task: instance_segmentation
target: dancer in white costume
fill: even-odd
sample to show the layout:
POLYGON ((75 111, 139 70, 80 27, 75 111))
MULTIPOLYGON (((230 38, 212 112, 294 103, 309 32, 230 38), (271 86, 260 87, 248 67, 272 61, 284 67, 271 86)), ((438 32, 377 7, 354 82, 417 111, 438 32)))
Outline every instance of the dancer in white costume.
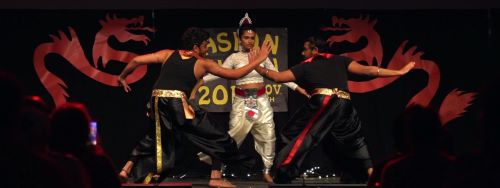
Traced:
MULTIPOLYGON (((228 134, 237 142, 238 148, 242 143, 250 131, 253 135, 255 148, 262 158, 264 164, 263 175, 264 181, 271 183, 272 179, 270 172, 275 155, 275 143, 276 139, 275 132, 275 127, 273 119, 273 110, 267 96, 263 77, 254 70, 248 74, 236 80, 235 96, 233 101, 232 108, 230 115, 229 129, 228 134)), ((251 20, 246 13, 245 17, 241 19, 238 34, 240 41, 241 51, 232 54, 226 58, 222 66, 226 68, 235 69, 244 66, 248 64, 248 52, 254 48, 256 32, 251 20)), ((293 82, 285 83, 285 86, 302 94, 308 96, 305 90, 293 82)), ((260 66, 262 66, 268 69, 278 71, 268 57, 260 66)), ((206 83, 218 79, 219 77, 209 74, 202 79, 206 83)), ((199 156, 202 161, 209 163, 211 162, 210 157, 200 152, 199 156)))

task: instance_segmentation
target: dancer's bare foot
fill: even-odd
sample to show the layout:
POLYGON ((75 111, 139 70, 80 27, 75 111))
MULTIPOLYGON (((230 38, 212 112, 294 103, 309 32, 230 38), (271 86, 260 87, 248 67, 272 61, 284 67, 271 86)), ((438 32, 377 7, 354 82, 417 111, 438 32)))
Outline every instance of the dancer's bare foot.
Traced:
POLYGON ((133 165, 133 162, 131 161, 127 161, 127 162, 120 172, 118 176, 121 182, 123 183, 128 181, 130 171, 133 165))
POLYGON ((264 172, 263 177, 264 182, 269 183, 275 183, 273 181, 273 177, 269 174, 265 173, 264 172))
POLYGON ((370 177, 371 176, 373 172, 373 167, 372 169, 371 167, 367 169, 368 177, 370 177))
POLYGON ((118 175, 119 179, 121 183, 124 183, 128 181, 128 172, 126 172, 126 171, 122 169, 118 175))
POLYGON ((230 182, 225 179, 219 178, 211 178, 209 182, 209 187, 214 188, 235 188, 236 186, 230 182))
POLYGON ((235 188, 236 186, 230 182, 225 179, 222 178, 222 175, 220 171, 216 170, 212 170, 211 173, 211 175, 209 183, 208 182, 209 187, 218 188, 235 188))

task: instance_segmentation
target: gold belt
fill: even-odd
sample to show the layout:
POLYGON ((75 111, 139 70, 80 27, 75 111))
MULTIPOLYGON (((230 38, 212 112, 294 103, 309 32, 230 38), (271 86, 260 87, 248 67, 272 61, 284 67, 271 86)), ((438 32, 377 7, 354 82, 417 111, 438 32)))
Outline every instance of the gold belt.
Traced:
POLYGON ((330 95, 335 95, 339 98, 341 98, 345 99, 350 100, 350 94, 348 92, 340 90, 341 89, 335 88, 331 89, 327 88, 317 88, 315 89, 314 89, 311 95, 316 95, 318 94, 332 96, 330 95))
POLYGON ((152 96, 163 97, 181 98, 182 98, 186 96, 184 93, 184 92, 177 90, 170 90, 154 89, 152 93, 152 96))
POLYGON ((184 92, 177 90, 168 90, 154 89, 152 93, 152 96, 155 97, 163 97, 180 98, 182 101, 184 111, 186 119, 194 119, 195 116, 194 111, 191 106, 187 103, 187 98, 184 92))

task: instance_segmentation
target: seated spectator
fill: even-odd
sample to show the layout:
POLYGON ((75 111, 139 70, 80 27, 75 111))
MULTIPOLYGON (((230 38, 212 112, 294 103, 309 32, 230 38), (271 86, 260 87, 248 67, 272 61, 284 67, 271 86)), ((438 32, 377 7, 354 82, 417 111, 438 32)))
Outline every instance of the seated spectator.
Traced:
POLYGON ((62 153, 68 153, 73 155, 79 159, 90 173, 92 187, 104 187, 108 188, 121 187, 118 177, 112 164, 108 157, 101 148, 91 144, 89 137, 90 127, 89 127, 91 120, 90 115, 86 107, 80 103, 67 103, 56 108, 51 117, 51 131, 50 146, 52 150, 62 153))

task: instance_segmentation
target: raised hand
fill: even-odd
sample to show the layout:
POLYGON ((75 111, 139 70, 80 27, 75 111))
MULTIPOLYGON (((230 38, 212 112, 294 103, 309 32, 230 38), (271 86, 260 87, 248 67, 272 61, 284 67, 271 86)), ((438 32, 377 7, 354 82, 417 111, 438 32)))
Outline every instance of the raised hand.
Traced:
POLYGON ((263 59, 261 60, 264 61, 267 57, 268 59, 268 56, 271 51, 271 46, 269 41, 265 41, 267 42, 264 42, 260 49, 259 53, 258 54, 259 57, 263 59))
POLYGON ((129 85, 127 84, 126 80, 120 77, 119 76, 118 81, 119 85, 123 87, 124 91, 128 93, 129 91, 130 93, 131 89, 129 85))
POLYGON ((261 46, 260 50, 259 48, 252 49, 249 54, 249 62, 258 62, 259 64, 265 60, 268 56, 271 50, 271 46, 269 41, 267 41, 261 46))
POLYGON ((297 92, 308 98, 312 98, 311 97, 307 92, 306 90, 300 87, 298 87, 294 90, 297 92))
POLYGON ((250 49, 250 53, 249 51, 248 56, 249 63, 253 62, 257 60, 257 53, 261 50, 257 48, 253 48, 255 49, 250 49))
POLYGON ((412 69, 414 68, 415 64, 415 63, 416 62, 412 61, 410 62, 404 66, 404 67, 399 70, 402 76, 403 75, 407 73, 412 69))

